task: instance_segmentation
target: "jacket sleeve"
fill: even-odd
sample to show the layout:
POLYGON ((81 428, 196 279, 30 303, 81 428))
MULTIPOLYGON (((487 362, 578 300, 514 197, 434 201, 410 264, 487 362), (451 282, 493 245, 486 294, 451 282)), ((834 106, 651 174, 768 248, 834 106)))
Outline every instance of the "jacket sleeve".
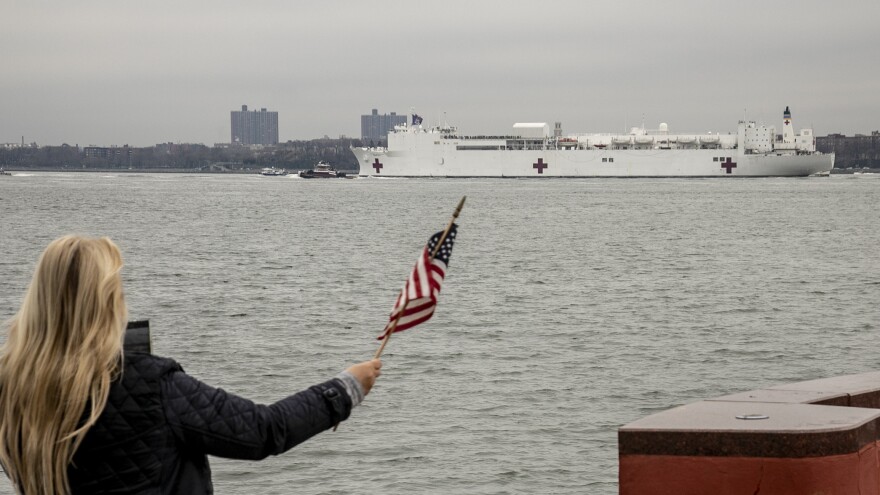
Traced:
POLYGON ((166 374, 162 381, 163 405, 169 425, 183 448, 221 457, 241 459, 260 459, 281 453, 346 419, 350 414, 352 403, 339 378, 313 386, 270 405, 260 405, 249 400, 210 386, 188 375, 181 370, 166 374))

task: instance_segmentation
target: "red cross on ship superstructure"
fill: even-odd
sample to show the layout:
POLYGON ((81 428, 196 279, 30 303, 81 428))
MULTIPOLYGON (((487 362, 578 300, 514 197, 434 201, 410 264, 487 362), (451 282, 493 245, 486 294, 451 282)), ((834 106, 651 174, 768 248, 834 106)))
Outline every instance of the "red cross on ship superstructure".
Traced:
POLYGON ((543 158, 539 158, 537 162, 533 164, 533 168, 537 169, 538 173, 539 174, 543 174, 544 169, 549 167, 549 164, 543 162, 543 158))
POLYGON ((383 168, 383 164, 376 158, 374 164, 372 164, 372 166, 376 171, 377 175, 378 174, 380 173, 380 169, 383 168))
POLYGON ((725 161, 721 163, 721 168, 727 169, 726 170, 726 174, 731 174, 732 173, 732 169, 737 167, 737 166, 736 162, 732 162, 732 159, 728 156, 725 161))

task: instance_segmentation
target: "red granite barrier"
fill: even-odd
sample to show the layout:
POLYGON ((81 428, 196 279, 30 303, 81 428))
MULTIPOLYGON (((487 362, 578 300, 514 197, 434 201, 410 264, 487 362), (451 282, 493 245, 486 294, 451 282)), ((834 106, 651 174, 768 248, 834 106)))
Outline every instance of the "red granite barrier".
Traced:
POLYGON ((691 494, 823 494, 880 495, 880 371, 776 386, 692 403, 649 416, 621 427, 618 432, 620 493, 624 495, 691 494))

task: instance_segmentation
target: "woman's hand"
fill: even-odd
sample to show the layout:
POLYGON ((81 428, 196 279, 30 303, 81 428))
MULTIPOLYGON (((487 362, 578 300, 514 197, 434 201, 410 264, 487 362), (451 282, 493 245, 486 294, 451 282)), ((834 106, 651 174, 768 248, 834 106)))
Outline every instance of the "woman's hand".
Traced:
POLYGON ((350 366, 346 371, 355 377, 361 384, 364 390, 364 396, 368 394, 376 380, 380 376, 382 363, 380 359, 375 359, 350 366))

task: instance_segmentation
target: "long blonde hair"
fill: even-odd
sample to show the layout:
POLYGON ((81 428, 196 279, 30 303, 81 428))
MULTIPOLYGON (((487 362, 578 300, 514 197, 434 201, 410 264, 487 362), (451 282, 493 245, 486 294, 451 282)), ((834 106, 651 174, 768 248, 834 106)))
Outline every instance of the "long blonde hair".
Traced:
POLYGON ((18 492, 33 495, 69 493, 67 470, 76 450, 105 407, 111 383, 121 369, 122 344, 127 318, 120 273, 122 258, 118 247, 106 237, 98 239, 69 235, 51 242, 41 256, 19 311, 8 323, 8 337, 0 352, 0 462, 18 492))

